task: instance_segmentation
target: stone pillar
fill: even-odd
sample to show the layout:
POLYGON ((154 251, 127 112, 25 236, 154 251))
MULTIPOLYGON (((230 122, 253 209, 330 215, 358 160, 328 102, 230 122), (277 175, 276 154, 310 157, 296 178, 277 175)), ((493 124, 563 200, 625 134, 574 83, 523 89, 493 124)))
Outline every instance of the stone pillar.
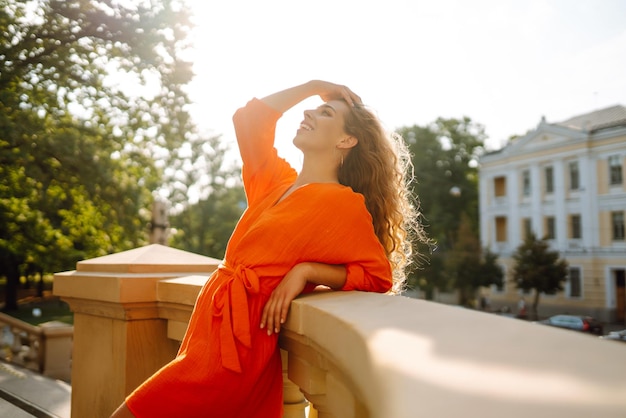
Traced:
POLYGON ((71 361, 73 330, 73 326, 67 324, 59 321, 50 321, 38 325, 42 330, 43 339, 42 355, 44 356, 42 373, 44 376, 69 382, 71 373, 71 361))
POLYGON ((72 418, 108 417, 134 388, 175 356, 179 343, 167 337, 167 322, 160 317, 157 299, 157 283, 161 280, 194 274, 207 276, 220 265, 218 260, 155 244, 133 250, 79 262, 75 271, 55 273, 53 293, 68 302, 74 313, 74 333, 72 371, 72 418))

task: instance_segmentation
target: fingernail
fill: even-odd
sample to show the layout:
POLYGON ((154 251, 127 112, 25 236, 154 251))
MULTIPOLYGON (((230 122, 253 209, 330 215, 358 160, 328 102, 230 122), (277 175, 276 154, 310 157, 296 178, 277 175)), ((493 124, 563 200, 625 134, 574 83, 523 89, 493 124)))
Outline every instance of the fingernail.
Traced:
POLYGON ((264 328, 264 323, 260 323, 260 327, 261 329, 264 328))
POLYGON ((272 333, 271 329, 268 329, 267 332, 267 334, 269 337, 272 333))

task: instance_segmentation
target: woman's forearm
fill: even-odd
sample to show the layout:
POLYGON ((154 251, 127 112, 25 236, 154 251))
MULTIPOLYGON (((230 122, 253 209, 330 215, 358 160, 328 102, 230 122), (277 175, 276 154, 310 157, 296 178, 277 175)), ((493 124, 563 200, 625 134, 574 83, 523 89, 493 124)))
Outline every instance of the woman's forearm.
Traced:
POLYGON ((277 111, 283 113, 307 98, 317 94, 314 85, 314 81, 309 81, 309 82, 283 90, 272 94, 261 99, 265 103, 277 111))
POLYGON ((298 265, 297 267, 303 269, 304 271, 303 275, 308 283, 312 283, 318 285, 324 285, 336 290, 341 289, 345 284, 347 277, 346 267, 342 265, 332 265, 320 263, 306 262, 298 265))
POLYGON ((313 80, 303 84, 283 90, 260 99, 265 103, 277 111, 283 113, 300 102, 309 97, 317 95, 323 100, 326 101, 333 99, 344 99, 351 107, 355 103, 361 103, 361 98, 345 86, 332 83, 320 80, 313 80))
POLYGON ((310 262, 304 262, 296 265, 290 270, 274 290, 265 305, 262 312, 260 326, 262 328, 266 328, 268 335, 279 332, 282 325, 286 320, 290 305, 294 298, 298 296, 304 289, 307 283, 312 283, 318 285, 324 285, 336 290, 341 289, 344 285, 347 279, 347 271, 345 266, 310 262))

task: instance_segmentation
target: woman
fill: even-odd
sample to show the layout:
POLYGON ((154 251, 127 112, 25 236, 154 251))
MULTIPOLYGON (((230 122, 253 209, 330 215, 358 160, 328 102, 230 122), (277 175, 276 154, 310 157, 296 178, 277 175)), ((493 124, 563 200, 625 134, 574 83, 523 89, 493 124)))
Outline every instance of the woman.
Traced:
POLYGON ((401 288, 410 251, 409 232, 416 231, 421 236, 407 190, 407 153, 399 138, 386 136, 377 118, 362 106, 360 97, 344 86, 316 80, 271 95, 260 100, 254 99, 236 112, 233 118, 243 165, 243 177, 248 205, 229 242, 223 263, 202 288, 177 357, 136 389, 116 411, 112 417, 239 417, 276 418, 282 416, 282 374, 277 335, 286 319, 290 304, 295 297, 320 285, 339 290, 394 292, 401 288), (307 111, 293 141, 304 155, 301 172, 297 173, 277 154, 273 144, 276 123, 283 113, 306 98, 317 94, 326 102, 316 109, 307 111))

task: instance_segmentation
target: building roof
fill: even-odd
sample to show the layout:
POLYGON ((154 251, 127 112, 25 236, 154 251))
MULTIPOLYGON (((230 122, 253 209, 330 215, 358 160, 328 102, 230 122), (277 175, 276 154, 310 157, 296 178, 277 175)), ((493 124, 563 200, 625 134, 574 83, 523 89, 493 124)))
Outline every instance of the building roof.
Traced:
POLYGON ((570 118, 564 121, 555 123, 555 125, 563 126, 571 129, 582 130, 591 132, 613 127, 626 126, 626 107, 621 105, 617 105, 598 110, 570 118))
MULTIPOLYGON (((523 147, 526 147, 543 133, 552 132, 553 139, 560 137, 562 139, 585 138, 589 135, 595 134, 600 131, 613 128, 626 128, 626 106, 620 105, 615 105, 610 107, 597 110, 570 118, 561 122, 551 123, 546 121, 545 117, 542 118, 536 129, 530 131, 526 134, 512 139, 500 149, 488 152, 482 155, 480 159, 483 162, 489 159, 513 152, 520 152, 523 147)), ((541 140, 534 145, 541 144, 541 146, 545 146, 549 143, 545 141, 551 135, 541 135, 541 140)), ((550 145, 554 145, 558 142, 550 141, 550 145)))

